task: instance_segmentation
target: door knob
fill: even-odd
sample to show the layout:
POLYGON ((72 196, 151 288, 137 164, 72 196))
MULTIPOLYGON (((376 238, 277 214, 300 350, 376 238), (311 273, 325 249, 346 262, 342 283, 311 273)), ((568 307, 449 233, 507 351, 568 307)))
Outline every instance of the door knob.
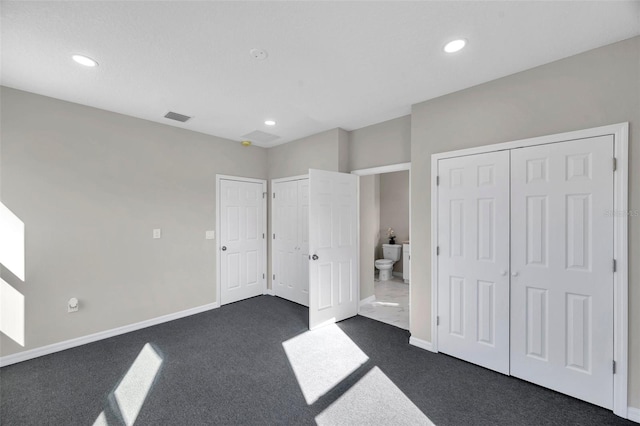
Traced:
POLYGON ((227 247, 226 246, 222 246, 221 250, 224 251, 228 250, 227 249, 227 247))
POLYGON ((317 254, 315 254, 312 256, 312 260, 318 260, 319 256, 318 258, 317 254))
POLYGON ((512 272, 512 274, 510 274, 514 277, 517 277, 519 275, 518 272, 512 272))
POLYGON ((505 270, 501 270, 500 273, 501 276, 505 276, 507 275, 507 271, 505 270))

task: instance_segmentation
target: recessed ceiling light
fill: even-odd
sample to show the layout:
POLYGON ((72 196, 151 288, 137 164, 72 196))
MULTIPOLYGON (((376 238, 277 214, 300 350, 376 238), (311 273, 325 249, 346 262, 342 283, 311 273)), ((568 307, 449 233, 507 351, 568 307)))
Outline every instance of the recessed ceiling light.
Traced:
POLYGON ((459 51, 465 47, 467 43, 468 42, 464 39, 458 39, 447 43, 443 48, 445 52, 450 53, 454 53, 459 51))
POLYGON ((272 120, 267 120, 263 123, 266 125, 271 126, 275 126, 276 124, 276 122, 272 120))
POLYGON ((95 60, 86 56, 82 55, 74 54, 73 56, 72 54, 72 59, 76 62, 84 66, 91 67, 95 67, 99 64, 95 60))

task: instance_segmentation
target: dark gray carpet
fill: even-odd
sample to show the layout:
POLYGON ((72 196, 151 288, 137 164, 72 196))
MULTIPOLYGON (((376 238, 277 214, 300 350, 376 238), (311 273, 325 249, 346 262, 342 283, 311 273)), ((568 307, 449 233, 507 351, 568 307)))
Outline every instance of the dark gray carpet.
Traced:
MULTIPOLYGON (((368 373, 380 371, 436 425, 634 425, 615 416, 611 412, 537 386, 481 368, 441 354, 434 354, 408 345, 409 332, 359 316, 339 323, 340 329, 368 356, 368 360, 344 380, 308 406, 281 343, 307 331, 307 308, 272 296, 260 296, 197 315, 6 367, 0 370, 1 424, 6 425, 92 425, 102 412, 110 425, 121 424, 122 419, 114 405, 114 391, 147 342, 163 357, 162 365, 137 417, 136 425, 258 424, 285 425, 316 424, 316 417, 324 420, 329 412, 347 416, 339 423, 347 425, 358 424, 358 418, 343 407, 331 410, 341 398, 350 403, 357 403, 358 393, 348 391, 368 383, 386 383, 384 377, 375 379, 368 373)), ((370 413, 359 422, 371 424, 370 413)))

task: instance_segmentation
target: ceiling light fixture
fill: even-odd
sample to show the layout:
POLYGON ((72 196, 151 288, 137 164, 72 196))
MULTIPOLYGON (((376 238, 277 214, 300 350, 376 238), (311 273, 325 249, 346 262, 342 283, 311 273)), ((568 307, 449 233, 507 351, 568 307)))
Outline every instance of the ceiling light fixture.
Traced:
POLYGON ((79 64, 89 67, 95 67, 99 64, 95 60, 86 56, 77 54, 73 54, 75 55, 72 55, 72 59, 79 64))
POLYGON ((467 42, 465 39, 459 39, 448 42, 444 47, 443 50, 447 53, 453 53, 457 52, 461 50, 466 46, 467 42))
POLYGON ((275 126, 276 124, 276 122, 272 120, 266 120, 264 123, 265 125, 270 126, 275 126))
POLYGON ((245 147, 248 147, 252 145, 252 142, 248 140, 243 140, 242 142, 241 140, 241 145, 245 147))

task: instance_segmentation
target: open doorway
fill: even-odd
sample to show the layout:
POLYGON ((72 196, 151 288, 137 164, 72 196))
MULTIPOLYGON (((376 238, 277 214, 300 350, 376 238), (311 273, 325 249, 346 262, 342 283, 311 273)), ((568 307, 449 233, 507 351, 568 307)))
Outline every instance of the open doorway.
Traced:
POLYGON ((360 299, 359 314, 363 316, 408 330, 410 326, 410 178, 410 163, 360 170, 351 172, 360 176, 359 205, 360 235, 360 299))

